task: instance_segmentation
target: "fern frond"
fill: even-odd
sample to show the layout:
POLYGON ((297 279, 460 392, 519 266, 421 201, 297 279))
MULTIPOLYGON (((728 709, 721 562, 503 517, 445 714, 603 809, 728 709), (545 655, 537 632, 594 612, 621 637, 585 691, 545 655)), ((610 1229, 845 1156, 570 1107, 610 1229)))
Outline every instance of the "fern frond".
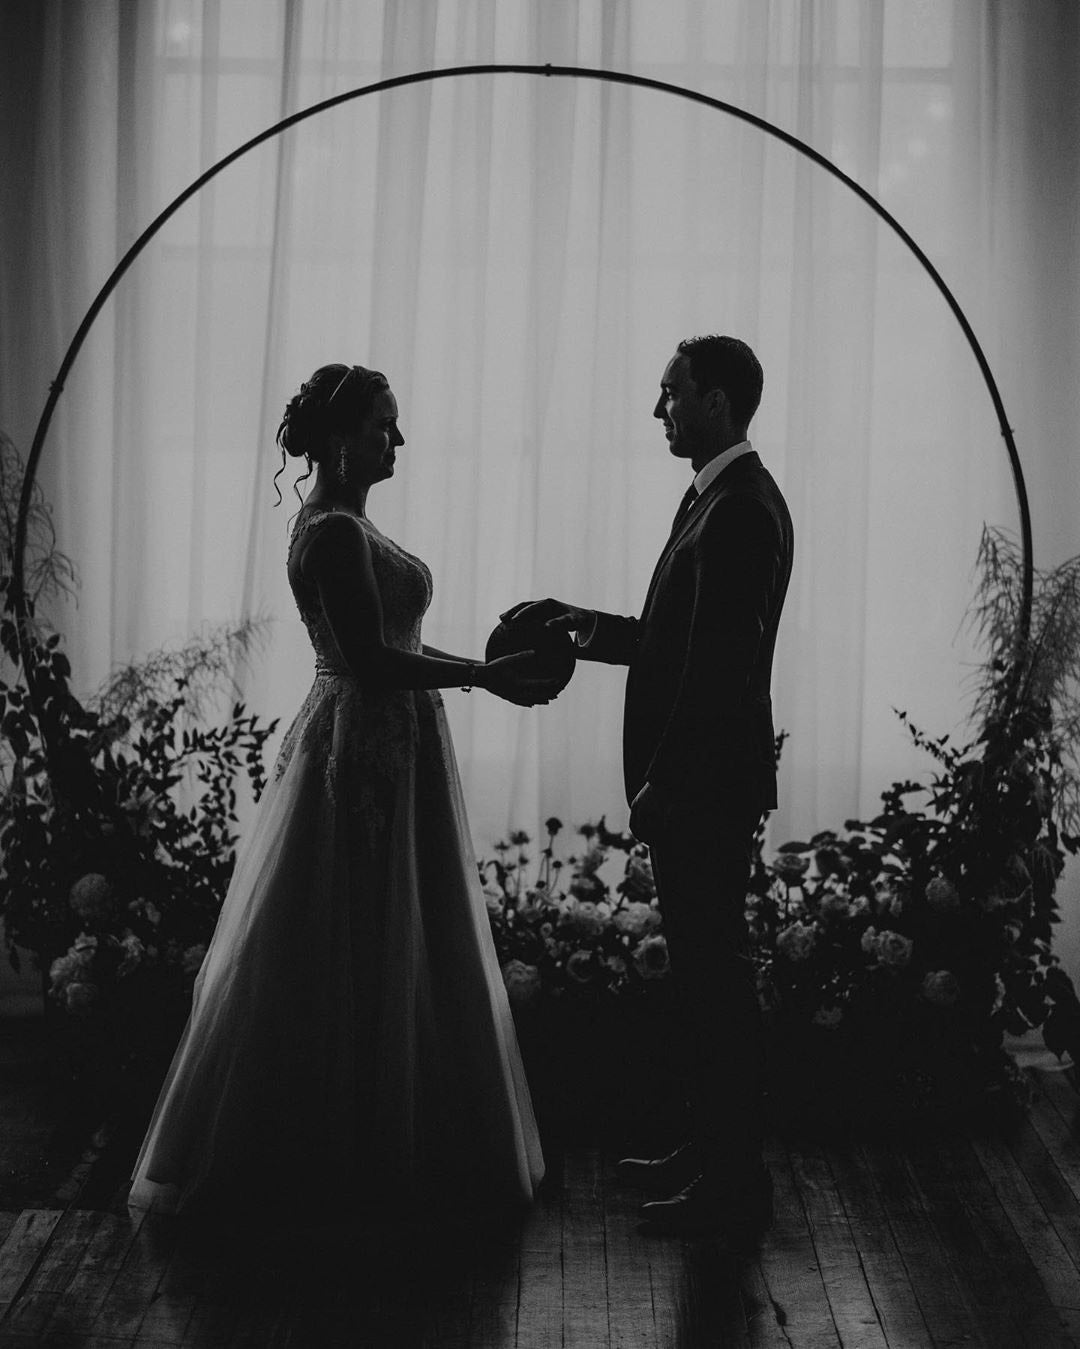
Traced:
POLYGON ((107 723, 121 716, 132 722, 139 720, 152 707, 176 696, 177 688, 183 688, 185 708, 192 717, 202 717, 206 705, 227 688, 232 696, 238 696, 239 688, 236 678, 237 669, 265 644, 272 620, 266 617, 253 617, 234 624, 228 623, 206 628, 178 649, 161 649, 136 662, 125 664, 113 672, 87 702, 107 723))

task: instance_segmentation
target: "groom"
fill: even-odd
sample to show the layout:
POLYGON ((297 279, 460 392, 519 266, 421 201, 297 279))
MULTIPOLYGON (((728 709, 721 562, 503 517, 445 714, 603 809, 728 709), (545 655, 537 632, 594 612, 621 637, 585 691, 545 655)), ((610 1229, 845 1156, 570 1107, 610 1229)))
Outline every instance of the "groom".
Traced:
POLYGON ((694 474, 654 571, 640 618, 616 616, 549 599, 515 607, 504 619, 541 621, 576 632, 579 658, 629 666, 624 713, 624 772, 632 833, 648 843, 679 1001, 687 1061, 691 1124, 689 1139, 667 1158, 621 1161, 620 1175, 657 1196, 640 1209, 652 1231, 686 1234, 714 1232, 735 1242, 757 1237, 771 1222, 772 1186, 762 1158, 763 1035, 744 914, 754 835, 764 812, 776 806, 776 773, 770 683, 777 629, 792 567, 793 529, 784 498, 746 437, 761 397, 763 375, 752 349, 735 337, 709 336, 682 341, 666 367, 653 415, 662 422, 672 456, 690 461, 694 474))

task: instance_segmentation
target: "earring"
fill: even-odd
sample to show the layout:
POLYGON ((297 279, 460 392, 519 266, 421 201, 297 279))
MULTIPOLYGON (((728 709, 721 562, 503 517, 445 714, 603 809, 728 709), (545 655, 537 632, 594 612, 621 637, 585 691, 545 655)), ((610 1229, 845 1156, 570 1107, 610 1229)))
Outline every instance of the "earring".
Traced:
POLYGON ((347 485, 348 479, 348 456, 344 446, 340 449, 338 472, 337 476, 342 486, 347 485))

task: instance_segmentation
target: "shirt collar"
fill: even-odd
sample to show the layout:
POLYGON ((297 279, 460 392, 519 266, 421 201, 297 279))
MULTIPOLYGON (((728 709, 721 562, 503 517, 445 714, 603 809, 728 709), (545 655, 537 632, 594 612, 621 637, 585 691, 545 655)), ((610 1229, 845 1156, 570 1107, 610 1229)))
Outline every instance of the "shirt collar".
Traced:
POLYGON ((693 479, 693 485, 699 495, 735 460, 752 451, 753 447, 748 439, 730 446, 705 464, 693 479))

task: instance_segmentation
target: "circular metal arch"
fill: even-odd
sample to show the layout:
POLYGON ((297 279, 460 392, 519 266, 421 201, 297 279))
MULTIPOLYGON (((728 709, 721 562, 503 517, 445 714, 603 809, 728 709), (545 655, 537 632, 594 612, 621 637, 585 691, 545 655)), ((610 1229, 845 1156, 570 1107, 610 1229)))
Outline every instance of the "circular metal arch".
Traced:
POLYGON ((31 707, 45 735, 32 653, 25 588, 25 551, 31 493, 49 425, 66 380, 89 331, 108 298, 141 251, 180 207, 227 167, 253 149, 303 121, 350 101, 399 87, 461 77, 512 74, 559 78, 585 79, 655 90, 715 109, 744 122, 781 141, 841 181, 881 218, 912 252, 941 293, 960 326, 975 357, 990 395, 1009 457, 1020 519, 1022 552, 1022 597, 1016 637, 1016 652, 1025 650, 1030 631, 1033 584, 1033 549, 1029 503, 1019 455, 996 382, 969 321, 936 268, 904 227, 864 188, 808 144, 766 120, 729 103, 673 83, 617 71, 578 66, 526 64, 471 64, 396 76, 338 94, 292 114, 253 137, 211 166, 165 207, 125 253, 89 307, 66 352, 51 388, 28 455, 18 510, 11 581, 19 644, 31 707))

